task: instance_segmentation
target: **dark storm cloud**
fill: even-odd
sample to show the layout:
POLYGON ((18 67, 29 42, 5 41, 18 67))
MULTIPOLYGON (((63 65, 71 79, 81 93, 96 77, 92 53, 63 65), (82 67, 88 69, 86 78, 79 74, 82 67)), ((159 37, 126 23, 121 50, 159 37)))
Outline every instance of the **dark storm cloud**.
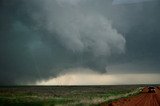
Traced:
POLYGON ((137 3, 149 1, 155 1, 153 0, 113 0, 113 4, 112 2, 113 5, 126 4, 137 3))
POLYGON ((128 5, 124 6, 129 10, 125 11, 125 16, 123 13, 123 19, 127 21, 125 22, 128 23, 123 26, 127 27, 127 30, 129 31, 126 31, 125 36, 127 42, 126 45, 126 52, 125 57, 121 57, 127 59, 125 63, 118 64, 118 68, 114 68, 111 70, 114 70, 116 72, 115 70, 124 70, 125 72, 128 70, 129 70, 133 73, 150 73, 159 72, 160 67, 159 66, 160 54, 159 56, 160 51, 159 47, 160 43, 159 41, 160 37, 159 35, 160 31, 160 15, 158 11, 160 8, 160 3, 159 1, 156 1, 152 2, 148 2, 136 4, 128 5))
MULTIPOLYGON (((93 69, 101 72, 105 72, 105 68, 110 65, 112 66, 117 65, 129 73, 133 73, 130 71, 135 71, 139 69, 146 69, 146 62, 148 67, 151 67, 152 71, 157 72, 159 71, 160 67, 158 66, 160 57, 159 55, 160 51, 159 47, 160 43, 159 41, 160 37, 160 17, 159 12, 160 6, 160 2, 151 2, 129 5, 119 5, 113 6, 112 1, 100 0, 102 1, 70 0, 34 0, 30 1, 20 0, 9 1, 5 0, 1 0, 0 3, 0 65, 0 84, 23 84, 43 79, 47 79, 53 76, 55 76, 64 69, 80 67, 93 69), (144 64, 142 65, 133 65, 137 63, 144 64), (126 64, 130 64, 127 67, 126 64), (136 66, 134 70, 134 66, 136 66)), ((109 67, 111 72, 113 69, 109 67)), ((151 72, 149 69, 147 72, 151 72)))

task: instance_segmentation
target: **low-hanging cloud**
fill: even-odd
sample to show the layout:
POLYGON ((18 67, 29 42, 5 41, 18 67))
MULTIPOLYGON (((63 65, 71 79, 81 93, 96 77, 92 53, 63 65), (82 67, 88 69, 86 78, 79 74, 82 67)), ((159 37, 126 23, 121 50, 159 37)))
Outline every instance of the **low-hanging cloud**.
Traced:
POLYGON ((62 45, 73 52, 88 52, 95 55, 96 56, 101 56, 101 55, 105 56, 109 56, 113 53, 117 54, 124 53, 125 49, 125 38, 120 33, 119 34, 115 28, 113 28, 111 23, 107 18, 100 14, 96 12, 94 12, 87 10, 83 10, 81 6, 77 5, 81 2, 85 2, 83 1, 75 0, 77 1, 69 0, 70 1, 61 0, 53 1, 49 0, 45 0, 41 6, 40 8, 40 13, 36 13, 37 16, 45 17, 41 19, 46 21, 44 21, 44 22, 35 18, 35 13, 32 13, 34 19, 48 31, 60 41, 62 45), (54 7, 55 3, 57 3, 56 7, 54 7), (54 35, 55 31, 58 35, 54 35), (45 13, 41 12, 41 11, 45 11, 45 13))
MULTIPOLYGON (((34 0, 30 1, 22 0, 17 0, 11 1, 1 0, 0 3, 0 54, 0 84, 25 84, 29 82, 33 83, 37 81, 54 78, 64 70, 66 74, 70 71, 69 69, 85 68, 96 71, 99 76, 107 71, 108 74, 113 73, 146 73, 158 73, 160 68, 159 63, 160 53, 158 45, 160 44, 159 41, 160 26, 159 21, 160 17, 159 13, 160 5, 159 1, 155 2, 146 2, 136 3, 133 5, 127 4, 123 5, 112 5, 113 0, 34 0)), ((85 73, 88 71, 84 69, 85 73)))
POLYGON ((115 29, 112 25, 112 20, 103 14, 90 8, 94 7, 92 6, 88 7, 91 1, 83 0, 41 0, 24 1, 18 0, 12 2, 3 1, 1 9, 2 13, 2 17, 10 17, 8 18, 2 18, 4 30, 0 32, 2 36, 3 35, 8 37, 1 37, 3 41, 1 45, 4 45, 5 48, 2 53, 2 60, 5 62, 1 62, 1 70, 6 70, 0 72, 1 77, 0 79, 0 83, 5 84, 13 83, 13 84, 36 81, 38 80, 47 79, 54 75, 54 77, 64 69, 80 67, 88 68, 97 70, 99 72, 104 72, 107 64, 107 58, 112 57, 112 55, 117 55, 125 53, 125 45, 126 41, 122 34, 115 29), (8 41, 8 38, 12 40, 8 41), (12 75, 9 73, 15 73, 12 75), (9 29, 7 31, 4 29, 9 29), (5 82, 5 77, 7 78, 5 82))

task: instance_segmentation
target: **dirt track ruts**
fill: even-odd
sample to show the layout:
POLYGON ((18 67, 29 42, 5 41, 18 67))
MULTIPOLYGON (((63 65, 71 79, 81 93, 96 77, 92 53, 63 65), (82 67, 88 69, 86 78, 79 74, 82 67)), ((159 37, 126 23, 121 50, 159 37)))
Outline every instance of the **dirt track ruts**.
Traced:
POLYGON ((132 97, 128 98, 124 98, 120 99, 117 101, 113 102, 109 104, 105 103, 100 104, 100 106, 160 106, 160 85, 159 87, 155 87, 155 93, 148 93, 148 87, 145 87, 141 93, 137 96, 132 97))

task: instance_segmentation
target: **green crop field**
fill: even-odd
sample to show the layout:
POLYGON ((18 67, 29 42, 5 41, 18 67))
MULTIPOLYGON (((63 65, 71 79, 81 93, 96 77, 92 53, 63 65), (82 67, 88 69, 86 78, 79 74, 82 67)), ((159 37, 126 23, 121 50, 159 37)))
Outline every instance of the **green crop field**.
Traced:
POLYGON ((139 93, 142 86, 142 85, 123 85, 117 86, 119 85, 115 86, 10 86, 0 87, 0 106, 97 106, 101 103, 104 102, 108 102, 124 97, 126 97, 138 94, 139 93))

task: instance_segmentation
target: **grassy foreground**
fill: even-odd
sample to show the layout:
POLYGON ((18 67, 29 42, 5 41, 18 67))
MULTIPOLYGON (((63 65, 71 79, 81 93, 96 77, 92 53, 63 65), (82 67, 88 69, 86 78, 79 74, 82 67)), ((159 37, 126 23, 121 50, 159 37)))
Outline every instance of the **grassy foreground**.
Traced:
POLYGON ((125 97, 131 96, 139 93, 141 89, 141 87, 139 86, 45 86, 47 87, 40 86, 36 87, 32 86, 23 86, 19 87, 0 87, 0 106, 98 106, 98 104, 103 102, 105 101, 109 102, 120 98, 125 97))

